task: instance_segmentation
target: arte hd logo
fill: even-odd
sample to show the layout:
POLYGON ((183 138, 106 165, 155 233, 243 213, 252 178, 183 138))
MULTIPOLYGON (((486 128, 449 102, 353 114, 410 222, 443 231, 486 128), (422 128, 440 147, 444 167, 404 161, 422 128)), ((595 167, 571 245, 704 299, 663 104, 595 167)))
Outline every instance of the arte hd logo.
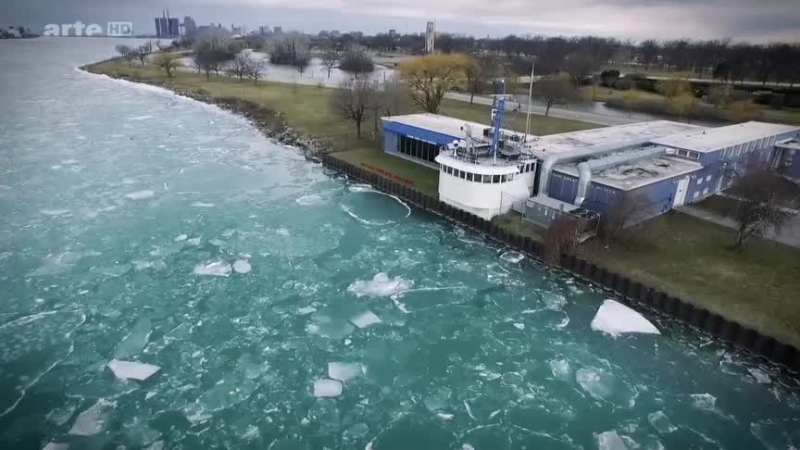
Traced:
POLYGON ((133 27, 132 22, 128 22, 116 21, 108 22, 105 30, 98 24, 85 24, 79 20, 73 23, 59 24, 49 24, 45 26, 43 36, 66 36, 87 37, 98 36, 121 37, 133 37, 133 27))

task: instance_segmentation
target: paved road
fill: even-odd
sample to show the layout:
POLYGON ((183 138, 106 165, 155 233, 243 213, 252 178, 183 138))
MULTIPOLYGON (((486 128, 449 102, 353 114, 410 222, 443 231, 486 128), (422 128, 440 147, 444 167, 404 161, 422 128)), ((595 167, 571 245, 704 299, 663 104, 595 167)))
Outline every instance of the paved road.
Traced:
MULTIPOLYGON (((796 248, 800 248, 800 214, 793 214, 790 218, 779 231, 769 230, 764 237, 768 239, 788 245, 796 248)), ((677 209, 682 212, 700 219, 708 221, 728 228, 737 229, 737 224, 733 220, 694 206, 689 205, 685 205, 677 209)))
MULTIPOLYGON (((549 117, 582 121, 601 125, 610 126, 623 125, 642 121, 640 120, 622 117, 585 112, 575 111, 552 107, 549 113, 549 117)), ((445 96, 446 98, 459 101, 469 102, 470 96, 466 94, 452 92, 448 92, 445 96)), ((492 98, 475 96, 474 103, 492 106, 492 98)), ((544 116, 545 112, 545 108, 541 106, 532 105, 531 112, 533 114, 544 116)), ((517 108, 518 104, 514 102, 506 102, 506 110, 513 110, 517 108)), ((521 113, 527 113, 527 104, 519 105, 521 113)))

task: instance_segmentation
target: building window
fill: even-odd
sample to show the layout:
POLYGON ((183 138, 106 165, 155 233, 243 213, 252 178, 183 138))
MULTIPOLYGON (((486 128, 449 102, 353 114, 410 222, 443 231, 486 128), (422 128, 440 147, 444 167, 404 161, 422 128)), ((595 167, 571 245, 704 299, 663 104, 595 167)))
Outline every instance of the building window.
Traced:
POLYGON ((698 198, 699 195, 699 191, 695 191, 693 195, 694 200, 695 199, 698 198))
POLYGON ((701 185, 703 182, 703 178, 701 177, 697 179, 696 182, 697 185, 701 185))
POLYGON ((709 191, 709 188, 707 187, 703 189, 703 195, 707 195, 709 191))
POLYGON ((708 175, 705 180, 706 182, 710 182, 712 178, 712 175, 708 175))

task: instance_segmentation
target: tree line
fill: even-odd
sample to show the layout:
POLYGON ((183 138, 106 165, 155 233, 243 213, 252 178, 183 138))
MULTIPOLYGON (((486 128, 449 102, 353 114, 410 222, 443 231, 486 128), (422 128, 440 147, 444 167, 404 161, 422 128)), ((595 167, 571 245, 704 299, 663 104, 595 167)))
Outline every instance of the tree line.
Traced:
MULTIPOLYGON (((628 67, 634 70, 673 72, 691 72, 700 78, 709 76, 725 81, 757 80, 763 83, 778 82, 794 84, 800 81, 800 43, 777 42, 769 44, 756 44, 745 42, 733 42, 730 38, 705 40, 678 39, 666 40, 647 39, 639 42, 633 40, 592 36, 566 37, 525 36, 509 35, 502 38, 477 38, 460 34, 440 33, 436 39, 436 48, 443 53, 467 53, 471 54, 494 53, 500 58, 506 72, 524 75, 530 71, 531 64, 535 58, 537 74, 548 75, 564 71, 572 73, 567 67, 570 63, 578 60, 596 70, 607 66, 628 67)), ((316 38, 314 42, 329 42, 340 49, 356 44, 374 51, 398 51, 415 54, 424 52, 424 36, 420 34, 406 34, 398 35, 380 34, 369 36, 358 33, 348 33, 336 37, 316 38)))

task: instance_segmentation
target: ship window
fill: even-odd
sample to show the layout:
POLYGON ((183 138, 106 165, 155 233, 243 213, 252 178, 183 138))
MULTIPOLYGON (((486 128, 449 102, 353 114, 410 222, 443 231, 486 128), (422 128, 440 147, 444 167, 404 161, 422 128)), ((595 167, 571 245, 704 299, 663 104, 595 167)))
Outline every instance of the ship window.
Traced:
POLYGON ((462 179, 466 179, 466 172, 464 171, 460 171, 459 173, 459 177, 462 179))
POLYGON ((492 179, 492 183, 500 183, 501 181, 501 176, 499 175, 493 175, 492 179))
POLYGON ((467 173, 467 181, 472 182, 473 182, 473 174, 471 173, 467 173))
POLYGON ((489 175, 484 175, 482 176, 483 180, 482 182, 487 184, 490 183, 491 183, 491 176, 489 175))

